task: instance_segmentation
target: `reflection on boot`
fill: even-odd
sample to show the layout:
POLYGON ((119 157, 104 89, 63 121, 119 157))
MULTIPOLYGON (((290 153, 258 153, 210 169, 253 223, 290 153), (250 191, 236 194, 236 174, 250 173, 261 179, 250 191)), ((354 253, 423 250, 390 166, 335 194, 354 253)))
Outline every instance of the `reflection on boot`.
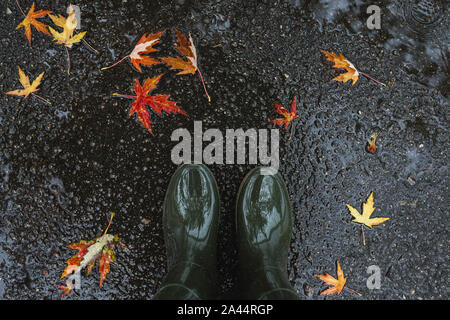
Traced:
POLYGON ((217 288, 216 279, 216 246, 219 211, 219 196, 216 182, 212 174, 206 166, 198 164, 180 166, 172 177, 167 190, 164 205, 163 220, 164 238, 167 254, 168 273, 161 287, 154 299, 213 299, 217 288))
POLYGON ((238 192, 236 208, 236 221, 239 255, 240 285, 243 298, 248 299, 299 299, 288 280, 286 271, 292 230, 292 214, 287 189, 281 176, 278 172, 271 175, 263 174, 263 168, 255 168, 249 172, 242 182, 238 192))

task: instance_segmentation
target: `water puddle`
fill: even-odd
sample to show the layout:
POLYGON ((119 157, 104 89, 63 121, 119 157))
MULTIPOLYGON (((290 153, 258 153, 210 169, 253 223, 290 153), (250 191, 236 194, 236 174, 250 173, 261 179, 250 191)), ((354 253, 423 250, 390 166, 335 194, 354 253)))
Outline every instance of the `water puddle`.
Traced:
MULTIPOLYGON (((448 98, 449 86, 448 76, 449 48, 449 10, 446 2, 437 0, 390 0, 379 6, 381 10, 381 29, 369 31, 369 35, 382 43, 384 48, 394 56, 398 63, 403 65, 404 72, 414 76, 416 82, 429 87, 435 88, 441 93, 443 97, 448 98)), ((360 21, 365 21, 370 15, 365 11, 371 3, 359 0, 354 1, 340 0, 319 0, 310 5, 313 17, 318 24, 321 32, 338 32, 345 28, 346 32, 357 34, 367 34, 367 26, 360 21)))

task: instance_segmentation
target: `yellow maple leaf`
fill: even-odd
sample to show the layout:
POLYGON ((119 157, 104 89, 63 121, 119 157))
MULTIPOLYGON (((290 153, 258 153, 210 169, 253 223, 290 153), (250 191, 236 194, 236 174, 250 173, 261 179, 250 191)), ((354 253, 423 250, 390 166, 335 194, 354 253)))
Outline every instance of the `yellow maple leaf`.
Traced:
POLYGON ((67 18, 61 15, 55 16, 50 14, 49 16, 55 25, 56 25, 64 30, 61 32, 59 32, 50 27, 49 28, 55 42, 59 44, 63 44, 70 49, 74 43, 80 42, 87 32, 85 31, 78 34, 74 35, 74 31, 77 25, 77 20, 75 14, 75 12, 70 4, 69 10, 69 14, 67 18))
POLYGON ((44 72, 42 72, 30 85, 30 81, 28 76, 26 76, 22 69, 18 66, 19 77, 19 81, 22 85, 24 89, 20 89, 12 91, 6 92, 6 94, 21 96, 25 96, 23 97, 26 98, 31 94, 34 92, 38 91, 37 87, 39 86, 41 81, 44 74, 44 72))
POLYGON ((374 207, 373 193, 372 191, 365 203, 363 203, 363 213, 361 214, 360 215, 359 211, 347 204, 346 205, 349 210, 350 214, 355 218, 351 221, 363 224, 371 228, 375 225, 379 225, 390 218, 385 217, 371 218, 370 217, 373 212, 375 208, 374 207))
POLYGON ((46 99, 45 99, 34 93, 40 89, 36 88, 39 86, 44 75, 43 71, 31 84, 28 76, 26 76, 22 69, 18 66, 19 77, 19 81, 22 85, 24 89, 19 89, 7 92, 5 93, 11 95, 24 96, 24 98, 26 98, 31 94, 37 98, 49 104, 52 104, 46 99))

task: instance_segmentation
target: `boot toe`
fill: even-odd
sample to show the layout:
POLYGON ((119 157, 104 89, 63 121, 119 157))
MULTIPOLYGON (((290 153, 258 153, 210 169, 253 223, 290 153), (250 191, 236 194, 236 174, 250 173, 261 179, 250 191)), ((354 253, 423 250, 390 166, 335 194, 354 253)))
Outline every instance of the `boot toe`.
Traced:
POLYGON ((237 202, 237 220, 236 225, 238 230, 240 247, 244 255, 249 255, 260 262, 270 263, 276 266, 283 266, 286 258, 281 252, 287 252, 289 248, 292 226, 292 219, 287 190, 280 174, 276 173, 272 175, 261 175, 261 168, 254 168, 246 177, 242 183, 240 189, 237 202))

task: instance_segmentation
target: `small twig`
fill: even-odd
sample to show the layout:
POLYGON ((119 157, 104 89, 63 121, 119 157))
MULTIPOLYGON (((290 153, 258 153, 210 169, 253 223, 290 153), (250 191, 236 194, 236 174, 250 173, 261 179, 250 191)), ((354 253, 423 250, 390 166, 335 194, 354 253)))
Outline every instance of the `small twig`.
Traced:
POLYGON ((16 0, 16 3, 17 5, 24 17, 26 17, 25 13, 24 12, 18 2, 18 0, 16 0))
POLYGON ((373 81, 377 83, 386 87, 386 84, 383 83, 375 79, 364 73, 359 71, 360 74, 373 81))
POLYGON ((67 72, 69 76, 70 74, 70 68, 71 64, 70 61, 70 57, 69 52, 66 46, 64 46, 66 51, 68 65, 68 69, 67 72))
POLYGON ((97 54, 99 54, 99 51, 94 48, 84 39, 82 39, 84 45, 91 49, 92 50, 97 54))
POLYGON ((124 57, 118 61, 111 65, 110 66, 101 68, 102 71, 108 69, 109 69, 117 65, 130 56, 131 55, 128 55, 124 57))
POLYGON ((204 81, 202 74, 200 71, 201 70, 197 68, 198 73, 202 82, 204 89, 205 92, 208 98, 208 102, 211 102, 211 99, 207 91, 204 81))
POLYGON ((33 96, 41 100, 46 103, 50 104, 51 106, 51 102, 48 100, 34 93, 32 93, 33 96))

